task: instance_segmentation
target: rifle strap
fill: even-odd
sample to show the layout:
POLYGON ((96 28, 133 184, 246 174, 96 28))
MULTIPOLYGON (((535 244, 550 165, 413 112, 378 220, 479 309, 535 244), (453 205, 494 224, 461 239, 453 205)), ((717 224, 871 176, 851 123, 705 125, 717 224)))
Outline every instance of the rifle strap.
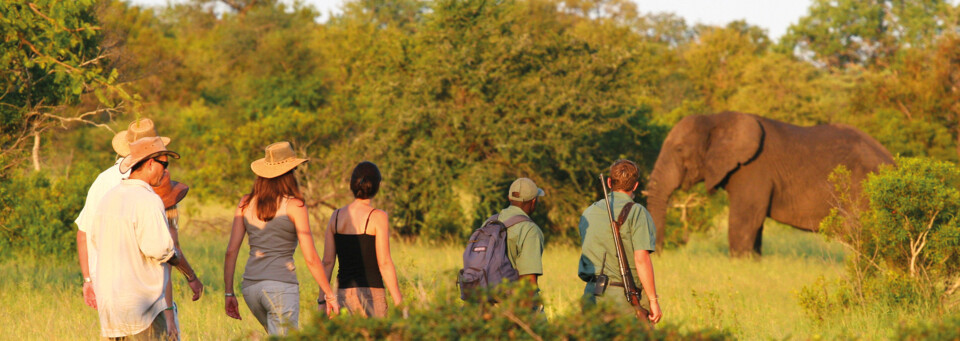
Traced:
POLYGON ((619 233, 620 228, 625 222, 628 216, 631 209, 635 203, 631 201, 626 204, 625 204, 620 213, 616 222, 617 233, 618 232, 619 233))

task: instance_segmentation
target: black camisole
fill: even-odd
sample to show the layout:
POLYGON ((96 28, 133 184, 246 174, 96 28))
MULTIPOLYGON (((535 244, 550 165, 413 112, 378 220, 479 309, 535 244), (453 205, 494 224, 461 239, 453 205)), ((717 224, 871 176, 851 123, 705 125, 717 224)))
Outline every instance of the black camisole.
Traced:
POLYGON ((369 287, 374 288, 384 288, 376 253, 376 236, 365 234, 372 211, 368 215, 362 234, 339 234, 337 230, 339 214, 339 210, 335 213, 334 238, 337 257, 339 261, 339 270, 337 276, 339 288, 369 287))

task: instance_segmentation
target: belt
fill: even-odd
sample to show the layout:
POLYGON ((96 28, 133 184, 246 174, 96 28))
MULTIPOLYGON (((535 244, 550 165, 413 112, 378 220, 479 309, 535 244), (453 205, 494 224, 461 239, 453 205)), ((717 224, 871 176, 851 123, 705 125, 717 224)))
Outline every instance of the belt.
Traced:
MULTIPOLYGON (((625 286, 622 282, 613 282, 611 281, 606 284, 609 286, 622 287, 626 287, 625 286)), ((593 277, 587 282, 595 283, 595 277, 593 277)))

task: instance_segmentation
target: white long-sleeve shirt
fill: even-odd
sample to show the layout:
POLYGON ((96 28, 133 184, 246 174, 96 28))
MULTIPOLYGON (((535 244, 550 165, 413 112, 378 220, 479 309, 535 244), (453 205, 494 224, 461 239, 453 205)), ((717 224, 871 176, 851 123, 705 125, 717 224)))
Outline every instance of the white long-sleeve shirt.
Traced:
POLYGON ((133 335, 146 330, 166 306, 164 299, 164 286, 167 279, 161 264, 170 259, 174 254, 174 244, 168 229, 167 221, 162 200, 145 181, 134 179, 125 179, 105 195, 99 204, 96 221, 90 232, 93 250, 98 254, 96 272, 93 281, 103 337, 117 337, 133 335))
MULTIPOLYGON (((96 214, 100 201, 108 191, 120 184, 121 180, 126 179, 129 175, 129 171, 126 173, 119 173, 119 165, 123 158, 118 158, 113 166, 100 173, 89 189, 86 197, 85 204, 75 221, 80 231, 89 234, 96 220, 96 214)), ((94 276, 97 260, 97 254, 93 251, 91 238, 86 238, 88 266, 89 272, 92 278, 94 276)))

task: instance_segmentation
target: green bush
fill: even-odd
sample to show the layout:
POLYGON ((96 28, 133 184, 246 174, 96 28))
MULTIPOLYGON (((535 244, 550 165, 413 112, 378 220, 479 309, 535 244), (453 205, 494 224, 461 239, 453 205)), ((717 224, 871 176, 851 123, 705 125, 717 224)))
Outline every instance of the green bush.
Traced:
POLYGON ((698 183, 687 191, 679 190, 673 194, 669 203, 671 207, 667 212, 664 246, 668 249, 686 245, 693 234, 706 232, 717 227, 713 219, 729 205, 725 191, 721 190, 711 194, 706 190, 703 183, 698 183))
POLYGON ((52 255, 61 256, 76 253, 76 229, 74 221, 84 205, 87 190, 99 172, 89 163, 76 163, 70 170, 68 175, 55 176, 45 172, 36 172, 16 174, 0 181, 0 238, 0 248, 26 251, 36 255, 52 255))
POLYGON ((897 331, 897 336, 893 339, 900 340, 956 340, 960 339, 960 314, 951 314, 933 321, 927 321, 911 325, 900 326, 897 331))
POLYGON ((852 252, 846 278, 837 284, 837 292, 832 293, 821 283, 803 289, 799 295, 801 306, 812 316, 818 318, 826 310, 841 310, 853 307, 881 306, 900 311, 936 309, 955 296, 960 285, 960 228, 957 218, 960 213, 960 169, 951 162, 920 158, 896 157, 897 166, 882 166, 878 173, 871 174, 862 183, 860 196, 856 193, 857 184, 851 182, 851 172, 840 165, 829 178, 836 192, 836 206, 820 225, 823 233, 847 246, 852 252))
POLYGON ((733 339, 727 331, 707 330, 683 331, 676 325, 659 325, 655 328, 649 328, 646 324, 640 323, 631 315, 614 314, 609 307, 602 307, 582 314, 576 313, 548 321, 543 313, 531 308, 540 304, 529 287, 522 286, 510 289, 513 293, 496 305, 467 303, 460 301, 455 290, 442 290, 432 305, 420 307, 409 312, 407 318, 399 309, 392 309, 387 318, 377 319, 346 315, 327 320, 322 314, 297 333, 285 339, 312 340, 318 339, 351 340, 361 339, 370 340, 476 340, 480 339, 539 340, 722 340, 733 339))

